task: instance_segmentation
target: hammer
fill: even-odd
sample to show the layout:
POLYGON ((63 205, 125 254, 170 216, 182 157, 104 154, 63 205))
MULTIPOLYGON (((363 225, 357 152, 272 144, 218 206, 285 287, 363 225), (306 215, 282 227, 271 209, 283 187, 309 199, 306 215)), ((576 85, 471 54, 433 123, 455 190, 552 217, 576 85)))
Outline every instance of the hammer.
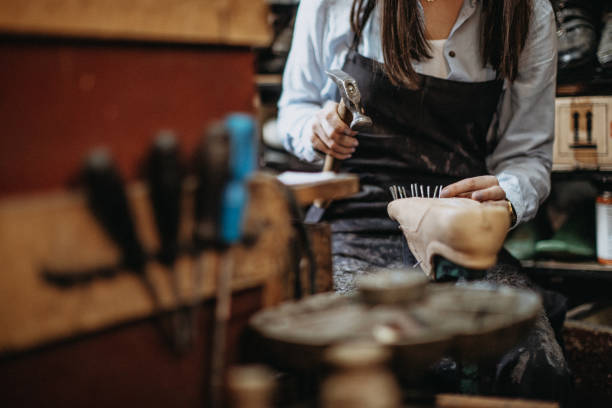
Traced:
MULTIPOLYGON (((342 121, 349 125, 352 130, 359 131, 366 130, 372 126, 372 122, 371 118, 365 115, 363 107, 361 105, 361 96, 356 80, 342 70, 331 70, 325 72, 337 85, 340 93, 341 99, 337 109, 337 113, 342 121)), ((327 153, 324 165, 323 171, 334 171, 334 157, 327 153)))
MULTIPOLYGON (((372 122, 371 118, 365 115, 363 107, 361 105, 361 95, 356 80, 342 70, 337 69, 325 72, 337 85, 340 93, 341 99, 338 105, 337 112, 341 120, 349 125, 352 130, 360 131, 368 129, 372 126, 372 122)), ((314 223, 319 222, 323 215, 327 203, 322 200, 315 200, 313 205, 306 214, 305 223, 314 223)), ((322 171, 334 171, 338 169, 334 164, 334 157, 327 153, 322 171)))

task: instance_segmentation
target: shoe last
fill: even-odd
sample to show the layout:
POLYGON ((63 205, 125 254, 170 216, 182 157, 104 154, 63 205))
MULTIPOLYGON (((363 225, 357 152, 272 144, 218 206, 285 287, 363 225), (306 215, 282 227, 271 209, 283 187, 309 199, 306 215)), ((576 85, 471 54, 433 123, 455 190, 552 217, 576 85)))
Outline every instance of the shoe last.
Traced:
POLYGON ((439 255, 456 264, 471 269, 486 269, 494 265, 497 259, 497 254, 502 246, 510 225, 510 218, 506 206, 493 203, 481 203, 470 199, 460 198, 423 198, 415 197, 395 200, 389 203, 387 210, 390 217, 399 223, 411 251, 428 277, 434 280, 434 256, 439 255))

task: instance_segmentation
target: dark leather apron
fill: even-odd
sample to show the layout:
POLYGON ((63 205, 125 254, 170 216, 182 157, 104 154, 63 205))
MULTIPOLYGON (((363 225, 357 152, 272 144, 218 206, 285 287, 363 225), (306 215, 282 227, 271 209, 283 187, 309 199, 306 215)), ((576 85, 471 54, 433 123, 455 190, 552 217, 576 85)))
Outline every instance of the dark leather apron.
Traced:
POLYGON ((359 174, 363 192, 350 199, 336 202, 329 212, 329 220, 348 217, 362 218, 366 217, 387 218, 386 206, 390 198, 388 187, 393 184, 406 185, 417 183, 431 186, 431 193, 436 185, 445 185, 464 178, 488 174, 485 162, 488 152, 486 136, 500 99, 503 81, 499 80, 484 82, 460 82, 419 75, 419 87, 415 90, 393 86, 382 70, 382 64, 360 55, 351 48, 342 69, 356 80, 360 89, 365 112, 372 118, 374 125, 371 131, 358 135, 359 145, 352 158, 342 162, 341 170, 359 174))
MULTIPOLYGON (((355 268, 362 270, 370 266, 397 266, 412 262, 412 257, 400 238, 397 224, 388 217, 386 207, 391 198, 388 187, 392 185, 410 186, 411 182, 429 186, 432 193, 436 185, 446 185, 461 179, 487 174, 486 157, 490 150, 487 145, 487 133, 497 108, 504 81, 499 80, 473 83, 447 80, 419 74, 419 86, 416 90, 394 86, 384 73, 382 64, 358 54, 353 45, 347 56, 343 69, 357 81, 366 114, 372 118, 374 125, 370 131, 358 135, 359 144, 352 158, 342 162, 341 170, 360 175, 361 192, 351 198, 334 202, 326 212, 325 219, 332 224, 333 238, 333 250, 338 289, 342 292, 343 271, 352 274, 355 268)), ((350 287, 352 278, 345 281, 350 287)))
MULTIPOLYGON (((391 198, 388 187, 393 184, 407 186, 415 182, 427 186, 447 185, 460 179, 488 174, 485 159, 494 147, 487 144, 487 133, 498 106, 503 84, 502 80, 477 83, 460 82, 419 75, 419 88, 414 90, 393 86, 383 72, 381 64, 358 54, 352 46, 342 69, 356 79, 359 86, 365 111, 373 120, 374 126, 371 132, 358 135, 359 145, 352 158, 343 162, 341 169, 359 175, 362 187, 359 195, 333 203, 326 213, 326 219, 331 223, 333 232, 334 280, 336 290, 342 293, 353 289, 355 276, 373 266, 391 267, 414 263, 396 223, 387 217, 386 207, 391 198)), ((567 366, 547 318, 543 314, 527 338, 508 353, 484 378, 490 378, 491 383, 486 385, 487 391, 497 394, 549 399, 563 399, 569 380, 567 366)), ((500 255, 500 262, 486 273, 485 280, 526 288, 531 285, 513 259, 504 259, 500 255)))

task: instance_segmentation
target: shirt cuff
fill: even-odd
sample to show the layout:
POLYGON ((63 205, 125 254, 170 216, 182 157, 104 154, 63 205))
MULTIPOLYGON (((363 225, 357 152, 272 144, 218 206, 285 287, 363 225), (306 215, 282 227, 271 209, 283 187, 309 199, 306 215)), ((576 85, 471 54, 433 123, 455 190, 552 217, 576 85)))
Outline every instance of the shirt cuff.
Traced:
POLYGON ((317 164, 323 162, 325 158, 325 155, 317 150, 313 148, 312 144, 309 143, 303 146, 302 155, 305 159, 308 162, 317 164))
POLYGON ((325 155, 318 151, 314 149, 310 139, 311 134, 305 134, 307 129, 311 129, 311 121, 316 119, 313 117, 306 121, 300 130, 298 140, 299 148, 299 155, 305 160, 311 163, 317 164, 323 161, 325 157, 325 155))

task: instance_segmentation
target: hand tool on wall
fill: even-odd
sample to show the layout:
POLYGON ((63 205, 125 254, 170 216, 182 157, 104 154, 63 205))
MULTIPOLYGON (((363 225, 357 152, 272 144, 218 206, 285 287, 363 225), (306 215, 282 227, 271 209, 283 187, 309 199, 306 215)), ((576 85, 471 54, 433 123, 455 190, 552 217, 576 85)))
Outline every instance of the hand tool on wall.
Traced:
POLYGON ((209 271, 218 275, 221 243, 219 238, 220 234, 220 222, 222 206, 222 195, 229 176, 229 156, 230 146, 229 135, 222 121, 218 121, 211 124, 206 128, 200 143, 195 152, 194 159, 194 169, 197 183, 194 196, 194 216, 193 247, 196 257, 194 275, 194 298, 192 302, 192 310, 197 308, 197 291, 201 288, 205 272, 209 271))
MULTIPOLYGON (((372 127, 372 121, 370 117, 366 116, 363 108, 361 104, 361 95, 356 80, 342 70, 331 70, 326 72, 329 77, 335 82, 338 87, 341 99, 337 109, 338 114, 342 121, 348 124, 351 129, 357 131, 362 131, 372 127)), ((328 204, 318 199, 309 209, 306 215, 305 223, 315 223, 320 221, 328 204)), ((336 171, 338 167, 339 163, 335 161, 333 156, 327 153, 322 171, 336 171)))
POLYGON ((178 236, 182 186, 184 171, 181 166, 176 137, 171 131, 160 131, 156 137, 148 159, 147 168, 147 177, 151 202, 155 220, 159 235, 160 245, 158 256, 160 262, 167 266, 172 266, 176 260, 178 253, 178 236))
POLYGON ((160 243, 157 260, 171 272, 172 285, 176 304, 175 310, 170 313, 169 317, 171 340, 174 351, 181 354, 188 350, 193 342, 194 332, 194 319, 190 308, 183 304, 181 297, 179 275, 174 269, 179 250, 178 234, 180 221, 182 188, 184 171, 181 165, 176 136, 170 131, 159 131, 148 158, 147 167, 147 177, 150 198, 160 243))
POLYGON ((247 209, 248 195, 246 181, 255 167, 255 125, 253 119, 248 115, 235 114, 228 117, 224 123, 229 139, 229 180, 223 191, 220 215, 220 228, 218 237, 219 247, 224 252, 223 263, 217 280, 217 301, 215 311, 215 325, 213 335, 213 343, 211 360, 212 368, 211 378, 212 390, 212 407, 223 407, 223 389, 225 375, 227 328, 231 312, 231 285, 234 267, 232 249, 242 240, 244 217, 247 209))
POLYGON ((208 126, 195 155, 195 170, 197 181, 197 185, 195 193, 194 211, 195 225, 193 238, 195 250, 199 253, 207 249, 214 249, 219 245, 220 225, 222 194, 229 177, 230 141, 228 132, 222 121, 218 121, 208 126))
POLYGON ((137 235, 123 183, 119 174, 107 150, 103 149, 97 149, 91 153, 86 162, 83 174, 88 205, 90 209, 102 227, 121 252, 121 264, 126 268, 135 273, 140 277, 152 299, 156 310, 160 310, 160 301, 157 293, 145 270, 146 264, 146 255, 137 235))

